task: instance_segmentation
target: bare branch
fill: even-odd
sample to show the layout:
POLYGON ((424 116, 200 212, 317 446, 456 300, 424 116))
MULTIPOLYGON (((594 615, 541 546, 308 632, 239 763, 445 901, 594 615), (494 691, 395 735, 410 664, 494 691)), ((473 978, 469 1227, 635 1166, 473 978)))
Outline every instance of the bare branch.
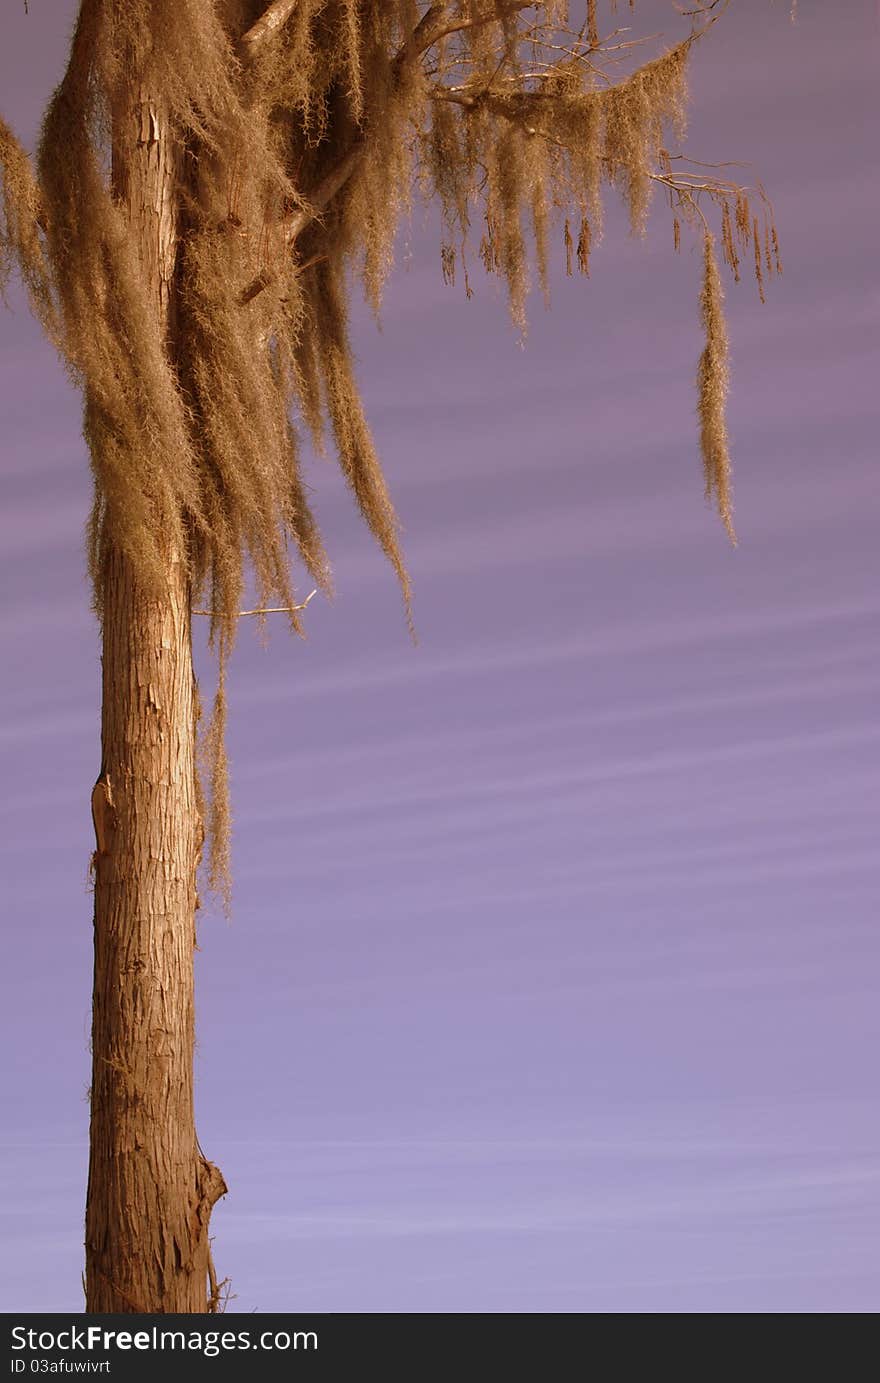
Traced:
MULTIPOLYGON (((291 245, 302 232, 317 219, 347 182, 361 161, 366 143, 366 133, 360 133, 335 165, 327 173, 308 198, 308 205, 293 215, 287 222, 286 239, 291 245)), ((431 4, 395 57, 394 68, 397 81, 405 64, 421 56, 442 38, 459 30, 473 27, 485 20, 447 21, 451 5, 446 1, 431 4)), ((293 11, 297 0, 275 0, 259 21, 244 35, 240 42, 250 58, 267 38, 283 24, 293 11)), ((263 271, 241 292, 239 305, 247 305, 274 280, 275 275, 263 271)), ((532 3, 516 1, 493 13, 492 20, 533 7, 532 3)))
POLYGON ((273 283, 277 277, 276 273, 264 267, 239 294, 238 301, 239 306, 245 306, 273 283))
POLYGON ((250 62, 254 61, 258 54, 269 40, 280 31, 291 15, 296 7, 298 0, 273 0, 260 18, 240 39, 238 45, 240 56, 250 62))
MULTIPOLYGON (((285 607, 265 607, 239 611, 238 617, 261 616, 272 613, 295 613, 305 609, 318 592, 314 588, 302 603, 285 607)), ((191 612, 195 615, 214 617, 222 615, 223 611, 196 609, 191 612)))
POLYGON ((332 199, 341 189, 354 171, 362 156, 365 141, 363 136, 358 136, 346 152, 310 194, 308 207, 297 212, 288 222, 287 235, 288 242, 292 243, 305 228, 320 216, 332 199))
MULTIPOLYGON (((288 240, 291 244, 301 232, 318 217, 348 180, 361 160, 366 143, 366 135, 362 132, 357 135, 348 149, 312 192, 309 197, 309 206, 294 215, 289 223, 288 240)), ((445 14, 449 7, 445 2, 431 5, 396 55, 394 62, 395 81, 399 81, 402 69, 407 62, 421 55, 436 39, 436 24, 445 14)))
MULTIPOLYGON (((367 140, 365 133, 359 133, 346 152, 310 194, 308 208, 297 212, 288 223, 288 242, 292 243, 305 228, 317 219, 333 198, 342 188, 355 170, 362 157, 367 140)), ((401 72, 406 63, 419 57, 447 31, 441 24, 450 8, 449 3, 435 3, 429 7, 407 40, 399 49, 394 60, 395 81, 399 81, 401 72)), ((528 8, 519 3, 515 8, 528 8)))
MULTIPOLYGON (((277 281, 278 273, 266 267, 261 270, 239 295, 238 306, 246 306, 263 291, 277 281)), ((316 264, 327 260, 328 256, 324 254, 315 254, 305 261, 296 265, 294 272, 297 277, 316 264)))
MULTIPOLYGON (((479 27, 513 15, 526 9, 535 8, 534 3, 523 3, 519 0, 513 0, 513 3, 501 6, 489 14, 468 19, 457 19, 442 23, 443 15, 432 15, 430 9, 426 14, 413 34, 411 43, 415 44, 418 52, 423 53, 443 38, 456 33, 479 27)), ((431 10, 448 11, 449 5, 434 5, 431 10)))
POLYGON ((419 54, 437 40, 434 35, 438 25, 450 8, 449 3, 433 3, 427 10, 398 54, 396 62, 399 64, 408 58, 419 54))
MULTIPOLYGON (((348 180, 361 159, 364 142, 363 136, 359 136, 346 153, 325 176, 311 194, 308 206, 295 213, 286 221, 286 240, 288 245, 292 245, 301 232, 318 219, 332 199, 348 180)), ((239 306, 246 306, 277 279, 277 271, 264 267, 240 293, 238 300, 239 306)), ((315 256, 299 268, 300 272, 326 256, 315 256)))

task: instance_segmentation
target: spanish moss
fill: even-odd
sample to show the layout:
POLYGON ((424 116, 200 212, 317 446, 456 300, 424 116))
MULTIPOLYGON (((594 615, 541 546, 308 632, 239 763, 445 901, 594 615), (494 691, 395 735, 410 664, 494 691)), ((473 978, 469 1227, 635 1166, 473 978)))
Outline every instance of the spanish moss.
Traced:
POLYGON ((683 223, 704 238, 704 272, 700 310, 707 341, 699 369, 700 442, 707 486, 733 539, 726 433, 727 345, 710 219, 718 220, 724 259, 736 278, 748 246, 763 299, 765 278, 782 267, 767 199, 669 151, 684 139, 688 65, 695 44, 715 22, 715 6, 696 7, 690 32, 659 54, 625 41, 609 7, 468 0, 430 4, 400 0, 82 0, 67 71, 47 112, 35 163, 0 121, 0 286, 17 265, 34 309, 81 391, 95 486, 88 555, 96 609, 102 613, 110 552, 122 552, 146 589, 161 591, 170 558, 183 563, 194 603, 208 606, 220 681, 207 739, 211 881, 225 888, 229 819, 224 741, 226 661, 235 639, 247 571, 253 573, 261 603, 285 607, 299 630, 292 570, 329 592, 330 570, 302 474, 302 432, 332 445, 360 512, 395 571, 409 612, 410 592, 397 521, 361 401, 347 321, 353 276, 376 311, 393 259, 398 222, 419 197, 437 204, 443 223, 442 273, 448 282, 473 259, 505 282, 512 318, 524 333, 528 294, 535 284, 547 295, 554 243, 568 272, 588 275, 602 234, 605 191, 622 198, 633 234, 644 235, 658 193, 671 215, 676 249, 683 223), (146 139, 161 124, 173 164, 172 255, 158 268, 168 311, 159 314, 126 222, 124 173, 113 132, 139 120, 146 139))

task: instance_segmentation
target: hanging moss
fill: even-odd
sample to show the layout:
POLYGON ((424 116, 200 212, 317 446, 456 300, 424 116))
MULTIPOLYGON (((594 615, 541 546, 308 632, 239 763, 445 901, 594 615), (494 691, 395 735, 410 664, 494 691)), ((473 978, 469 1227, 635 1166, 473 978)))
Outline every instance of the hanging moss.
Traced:
MULTIPOLYGON (((665 141, 683 137, 687 63, 699 31, 626 74, 613 38, 602 40, 594 3, 574 20, 568 4, 516 5, 500 0, 461 0, 427 6, 408 0, 82 0, 68 69, 48 108, 35 167, 0 121, 0 284, 17 264, 38 318, 59 347, 84 398, 84 429, 95 477, 88 552, 97 608, 101 612, 109 551, 123 552, 145 586, 161 586, 171 549, 184 562, 195 600, 208 604, 221 675, 208 741, 213 878, 222 880, 229 820, 224 753, 225 663, 235 638, 246 567, 253 568, 262 601, 294 609, 290 548, 320 587, 330 589, 329 569, 301 473, 299 426, 305 424, 319 444, 328 436, 366 522, 396 571, 409 610, 409 588, 396 518, 364 415, 347 328, 350 270, 356 270, 375 309, 392 262, 396 230, 415 189, 438 202, 444 222, 443 272, 450 281, 476 233, 483 267, 505 279, 513 318, 522 331, 532 273, 547 294, 551 229, 563 219, 565 266, 586 273, 602 232, 603 190, 622 196, 635 234, 646 231, 653 193, 660 188, 673 212, 676 249, 683 222, 704 233, 705 261, 701 308, 707 341, 699 372, 701 443, 707 482, 732 537, 725 417, 727 358, 721 288, 706 214, 720 209, 723 256, 737 277, 740 254, 751 243, 762 297, 763 275, 781 267, 776 232, 765 203, 763 243, 747 192, 695 165, 673 164, 665 141), (112 133, 140 114, 146 140, 154 109, 160 109, 175 162, 173 259, 162 271, 173 306, 171 331, 156 310, 129 226, 112 133)), ((695 20, 711 27, 713 6, 695 20)))
POLYGON ((700 301, 701 321, 707 338, 698 369, 698 411, 700 423, 700 438, 704 469, 706 497, 715 499, 719 513, 731 540, 735 544, 730 487, 731 470, 725 410, 729 381, 729 347, 723 309, 723 292, 712 236, 707 232, 704 238, 703 283, 700 301))

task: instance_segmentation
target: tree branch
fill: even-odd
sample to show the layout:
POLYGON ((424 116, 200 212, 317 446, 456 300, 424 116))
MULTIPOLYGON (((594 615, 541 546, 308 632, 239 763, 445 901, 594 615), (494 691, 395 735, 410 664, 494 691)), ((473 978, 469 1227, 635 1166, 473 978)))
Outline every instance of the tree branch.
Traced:
MULTIPOLYGON (((302 232, 319 218, 331 201, 347 182, 361 161, 367 140, 366 132, 360 131, 347 150, 311 192, 307 205, 288 219, 286 227, 286 241, 291 246, 302 232)), ((418 57, 436 41, 438 24, 448 12, 448 3, 437 3, 431 5, 396 55, 394 62, 395 81, 399 81, 402 68, 406 62, 418 57)), ((255 299, 277 277, 274 273, 262 271, 241 291, 238 304, 245 306, 255 299)), ((242 42, 247 41, 269 18, 273 11, 285 11, 283 18, 274 20, 276 27, 292 11, 295 0, 276 0, 260 21, 246 34, 242 42)))
POLYGON ((418 23, 406 42, 399 51, 395 60, 395 66, 398 67, 410 57, 419 55, 435 42, 440 23, 445 17, 449 9, 449 3, 433 3, 418 23))
MULTIPOLYGON (((296 213, 289 222, 288 242, 292 243, 301 232, 319 216, 352 175, 361 159, 367 143, 367 133, 362 132, 357 135, 347 151, 310 194, 308 209, 296 213)), ((395 83, 399 81, 402 70, 406 63, 419 57, 449 30, 443 23, 451 7, 447 0, 443 3, 435 3, 430 6, 395 56, 393 66, 395 83)), ((527 5, 519 4, 515 8, 527 8, 527 5)))
POLYGON ((456 19, 443 22, 445 13, 449 8, 448 4, 434 5, 426 14, 413 34, 411 42, 417 43, 419 53, 423 53, 441 39, 456 33, 479 27, 514 15, 526 9, 537 8, 533 0, 525 3, 521 0, 513 0, 509 4, 501 6, 491 13, 468 19, 456 19), (441 13, 432 15, 432 11, 441 11, 441 13), (427 23, 430 19, 438 22, 427 23))
POLYGON ((317 219, 335 195, 344 185, 354 171, 362 156, 365 140, 363 135, 358 135, 347 151, 327 173, 310 195, 308 208, 295 213, 288 222, 287 231, 287 242, 291 244, 307 226, 317 219))
POLYGON ((238 43, 239 55, 249 62, 253 62, 266 43, 274 37, 284 25, 296 7, 298 0, 272 0, 268 7, 252 27, 243 34, 238 43))
MULTIPOLYGON (((348 181, 361 161, 368 139, 367 131, 360 131, 348 149, 311 192, 307 206, 293 214, 287 222, 286 237, 288 245, 292 245, 301 233, 318 219, 332 200, 348 181)), ((441 39, 459 30, 474 27, 488 19, 458 21, 450 19, 450 0, 439 0, 429 7, 395 56, 393 66, 395 82, 399 81, 404 66, 422 55, 441 39)), ((253 45, 258 48, 292 13, 296 0, 275 0, 263 16, 244 36, 240 43, 250 52, 253 45)), ((244 288, 239 297, 240 305, 245 306, 256 298, 275 278, 274 274, 263 271, 244 288)), ((489 16, 493 20, 533 7, 533 3, 516 0, 489 16)))

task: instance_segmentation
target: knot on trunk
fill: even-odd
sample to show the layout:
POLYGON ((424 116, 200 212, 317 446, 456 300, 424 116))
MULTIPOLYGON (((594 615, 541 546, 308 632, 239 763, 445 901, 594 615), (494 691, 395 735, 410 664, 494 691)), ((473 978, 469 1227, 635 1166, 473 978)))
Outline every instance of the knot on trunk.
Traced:
POLYGON ((107 856, 111 851, 116 828, 116 812, 110 778, 103 772, 97 780, 92 790, 91 805, 96 841, 96 855, 107 856))
POLYGON ((217 1166, 201 1156, 198 1178, 198 1199, 197 1214, 201 1223, 206 1226, 212 1209, 218 1200, 229 1191, 222 1174, 217 1166))

